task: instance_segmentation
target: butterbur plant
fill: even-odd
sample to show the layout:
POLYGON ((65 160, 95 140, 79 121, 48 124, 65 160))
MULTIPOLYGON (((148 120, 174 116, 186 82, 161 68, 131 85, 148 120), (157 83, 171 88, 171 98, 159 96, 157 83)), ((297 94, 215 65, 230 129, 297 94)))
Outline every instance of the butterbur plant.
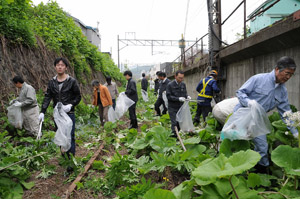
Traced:
MULTIPOLYGON (((292 127, 296 127, 299 133, 300 129, 300 111, 295 112, 289 111, 288 111, 284 113, 283 116, 287 125, 288 126, 292 127)), ((300 136, 298 132, 298 146, 300 149, 300 136)))

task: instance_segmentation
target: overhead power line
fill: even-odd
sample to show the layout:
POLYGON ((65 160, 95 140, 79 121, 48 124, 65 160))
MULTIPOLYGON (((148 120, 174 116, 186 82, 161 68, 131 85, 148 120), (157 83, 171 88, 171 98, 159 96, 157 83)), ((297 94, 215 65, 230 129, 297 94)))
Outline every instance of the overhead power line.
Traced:
POLYGON ((186 30, 188 18, 189 6, 190 0, 187 1, 186 15, 185 21, 184 32, 184 38, 186 34, 186 30))

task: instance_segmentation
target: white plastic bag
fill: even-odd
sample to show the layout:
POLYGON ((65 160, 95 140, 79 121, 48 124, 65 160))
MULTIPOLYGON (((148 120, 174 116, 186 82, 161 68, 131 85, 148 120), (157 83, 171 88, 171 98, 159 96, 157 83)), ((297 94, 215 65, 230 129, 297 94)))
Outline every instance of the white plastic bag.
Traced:
POLYGON ((119 119, 118 116, 112 106, 108 109, 108 121, 113 122, 114 122, 119 119))
POLYGON ((240 108, 235 112, 233 114, 228 120, 225 124, 222 130, 221 134, 221 138, 223 141, 226 137, 227 138, 231 140, 250 140, 258 136, 263 135, 270 133, 272 128, 270 122, 266 113, 262 106, 256 102, 254 102, 254 104, 250 107, 240 108))
POLYGON ((7 108, 8 112, 7 116, 8 118, 8 120, 15 128, 22 129, 23 121, 22 111, 20 106, 15 106, 15 103, 13 104, 7 108))
POLYGON ((181 130, 186 132, 190 132, 194 131, 195 128, 194 127, 191 114, 189 105, 189 101, 185 101, 183 105, 180 108, 176 115, 176 119, 179 123, 179 125, 181 130))
POLYGON ((162 95, 163 100, 165 104, 165 107, 168 108, 168 100, 166 94, 166 92, 163 92, 162 95))
POLYGON ((116 105, 115 112, 117 115, 118 119, 121 118, 131 105, 132 106, 135 102, 126 96, 125 92, 121 92, 123 93, 120 93, 118 98, 116 102, 116 105))
POLYGON ((148 93, 144 90, 142 89, 141 91, 143 100, 146 102, 148 102, 148 93))
POLYGON ((73 123, 71 119, 63 109, 62 106, 64 105, 60 102, 58 102, 54 109, 53 113, 55 122, 58 129, 57 130, 54 139, 54 143, 59 146, 61 146, 62 153, 63 152, 67 152, 71 147, 71 134, 73 123))
POLYGON ((222 124, 224 124, 228 116, 233 113, 235 107, 239 102, 238 98, 237 97, 233 97, 235 98, 226 99, 220 102, 215 105, 212 111, 213 116, 222 124))

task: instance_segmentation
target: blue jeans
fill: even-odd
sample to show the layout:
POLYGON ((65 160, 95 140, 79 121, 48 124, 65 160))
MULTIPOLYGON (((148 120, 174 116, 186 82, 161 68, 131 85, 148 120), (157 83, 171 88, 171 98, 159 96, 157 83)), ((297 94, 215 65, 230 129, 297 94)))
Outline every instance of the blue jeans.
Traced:
POLYGON ((258 152, 261 156, 261 158, 259 162, 257 163, 263 166, 269 166, 268 151, 268 145, 266 135, 262 135, 253 139, 253 142, 255 146, 254 149, 254 151, 258 152))
POLYGON ((71 119, 73 123, 71 134, 71 147, 67 152, 68 157, 69 157, 69 153, 70 153, 74 154, 72 155, 75 156, 75 114, 73 113, 69 113, 68 115, 71 119))

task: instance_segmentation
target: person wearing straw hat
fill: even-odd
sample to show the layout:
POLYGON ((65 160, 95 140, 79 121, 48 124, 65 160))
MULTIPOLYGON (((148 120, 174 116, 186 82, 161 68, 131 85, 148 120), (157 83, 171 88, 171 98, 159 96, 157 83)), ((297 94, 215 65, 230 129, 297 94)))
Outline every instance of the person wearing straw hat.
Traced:
POLYGON ((202 115, 203 118, 205 122, 205 120, 208 115, 209 112, 212 112, 211 102, 213 97, 213 93, 219 93, 220 91, 220 89, 218 88, 216 79, 218 74, 216 70, 211 70, 206 78, 203 78, 199 83, 196 88, 196 91, 199 93, 197 99, 198 100, 201 100, 201 102, 199 101, 197 104, 197 109, 196 114, 194 118, 194 123, 197 124, 200 122, 200 116, 202 115))

